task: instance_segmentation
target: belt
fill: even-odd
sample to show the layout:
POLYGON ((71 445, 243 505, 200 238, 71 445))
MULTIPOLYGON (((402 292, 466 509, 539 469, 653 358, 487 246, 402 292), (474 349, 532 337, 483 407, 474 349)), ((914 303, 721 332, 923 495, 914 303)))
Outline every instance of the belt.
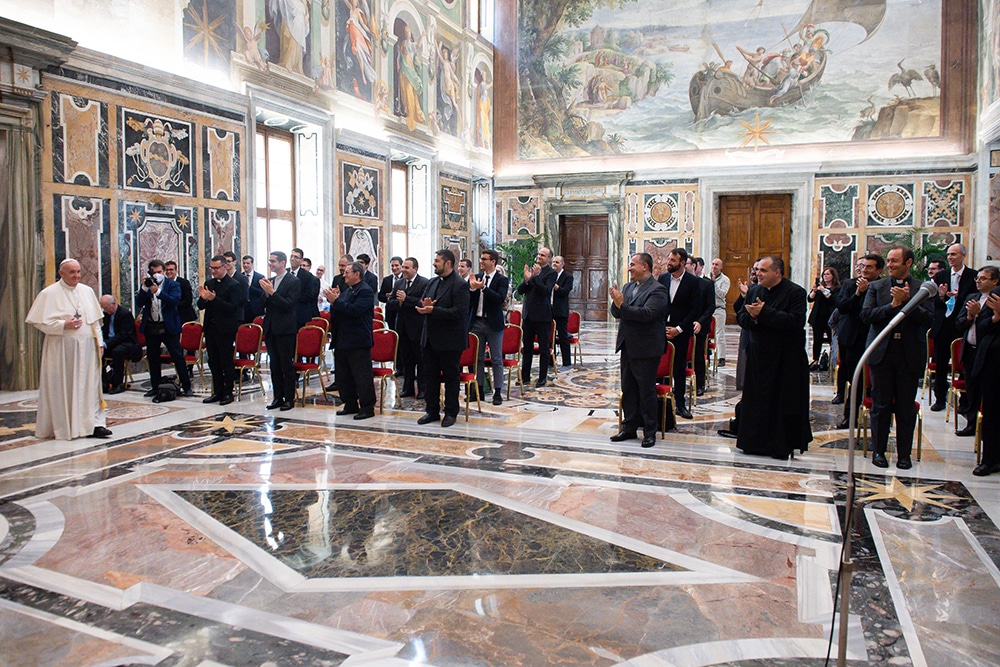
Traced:
POLYGON ((897 332, 892 334, 892 339, 895 340, 901 340, 903 335, 899 332, 897 332))

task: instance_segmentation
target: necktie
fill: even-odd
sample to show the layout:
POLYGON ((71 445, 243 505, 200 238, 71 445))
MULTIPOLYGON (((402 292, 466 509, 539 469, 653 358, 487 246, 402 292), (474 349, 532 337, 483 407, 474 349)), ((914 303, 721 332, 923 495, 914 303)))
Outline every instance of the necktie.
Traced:
POLYGON ((409 290, 411 286, 412 280, 408 279, 406 281, 406 288, 407 292, 409 290))

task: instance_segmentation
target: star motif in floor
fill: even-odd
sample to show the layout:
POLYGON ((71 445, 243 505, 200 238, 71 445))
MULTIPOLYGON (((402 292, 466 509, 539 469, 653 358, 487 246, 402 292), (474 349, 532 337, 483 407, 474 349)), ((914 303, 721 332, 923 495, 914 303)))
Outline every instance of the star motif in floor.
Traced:
POLYGON ((938 506, 947 509, 952 508, 938 500, 957 501, 961 498, 945 493, 931 493, 935 489, 941 488, 942 484, 919 485, 915 484, 907 486, 894 476, 890 481, 883 484, 862 479, 858 480, 860 487, 857 492, 869 494, 858 498, 858 502, 869 502, 877 500, 895 500, 908 511, 912 511, 915 502, 938 506))
POLYGON ((219 430, 224 430, 231 435, 238 430, 250 430, 255 429, 264 424, 268 420, 258 417, 239 417, 234 419, 230 415, 226 414, 221 420, 200 420, 194 423, 191 428, 202 433, 207 433, 219 430))

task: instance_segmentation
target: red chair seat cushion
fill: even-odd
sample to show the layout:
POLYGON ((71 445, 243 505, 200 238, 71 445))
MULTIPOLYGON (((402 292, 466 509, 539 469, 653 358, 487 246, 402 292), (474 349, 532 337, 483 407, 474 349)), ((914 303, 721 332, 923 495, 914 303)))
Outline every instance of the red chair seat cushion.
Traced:
POLYGON ((376 377, 388 376, 394 374, 394 370, 389 368, 373 368, 373 375, 376 377))
POLYGON ((234 366, 238 368, 242 368, 253 367, 257 365, 257 361, 249 359, 234 359, 234 366))
POLYGON ((936 363, 934 362, 928 362, 927 367, 929 370, 934 371, 936 370, 936 363))
POLYGON ((515 367, 520 366, 520 361, 513 359, 503 359, 502 364, 504 368, 515 367))
POLYGON ((862 404, 865 408, 870 410, 873 406, 873 402, 871 398, 864 398, 862 404))
POLYGON ((658 397, 661 397, 669 395, 673 393, 673 390, 671 386, 666 384, 656 384, 656 393, 658 397))
POLYGON ((465 383, 472 382, 476 381, 477 377, 475 373, 461 372, 459 376, 460 382, 465 383))
POLYGON ((957 390, 966 391, 966 381, 963 379, 959 379, 952 382, 952 387, 957 390))
POLYGON ((578 336, 571 335, 567 335, 567 338, 568 342, 572 344, 576 344, 579 340, 578 336))

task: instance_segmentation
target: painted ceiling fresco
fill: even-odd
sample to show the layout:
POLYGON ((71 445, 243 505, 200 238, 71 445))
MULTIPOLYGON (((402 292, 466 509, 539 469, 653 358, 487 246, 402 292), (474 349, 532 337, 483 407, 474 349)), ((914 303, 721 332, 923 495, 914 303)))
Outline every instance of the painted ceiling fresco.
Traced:
POLYGON ((705 0, 566 0, 520 0, 518 20, 518 156, 524 159, 708 149, 765 149, 769 146, 940 136, 941 0, 732 0, 722 3, 705 0))

